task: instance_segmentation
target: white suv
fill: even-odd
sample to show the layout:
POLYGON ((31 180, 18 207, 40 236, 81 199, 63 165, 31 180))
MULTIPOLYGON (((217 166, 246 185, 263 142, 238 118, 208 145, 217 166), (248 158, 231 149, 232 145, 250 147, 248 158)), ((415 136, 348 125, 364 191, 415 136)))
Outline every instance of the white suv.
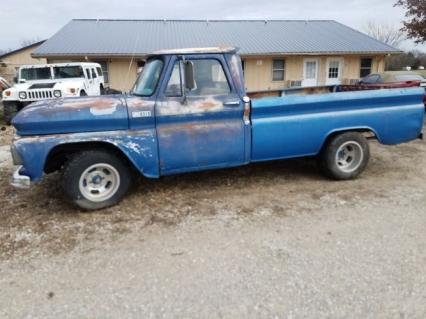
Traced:
POLYGON ((84 63, 76 62, 74 63, 42 64, 38 65, 25 65, 20 67, 16 78, 14 86, 3 91, 2 94, 4 109, 4 119, 8 125, 16 113, 25 106, 36 101, 66 97, 89 96, 97 96, 103 93, 105 85, 103 76, 100 64, 94 63, 84 63))

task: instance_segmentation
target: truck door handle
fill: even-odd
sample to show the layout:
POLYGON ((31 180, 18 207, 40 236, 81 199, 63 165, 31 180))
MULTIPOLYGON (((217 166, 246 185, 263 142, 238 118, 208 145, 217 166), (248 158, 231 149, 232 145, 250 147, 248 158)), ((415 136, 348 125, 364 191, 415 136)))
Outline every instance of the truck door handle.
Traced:
POLYGON ((239 100, 237 101, 227 101, 223 102, 223 105, 229 107, 236 107, 240 105, 240 101, 239 100))

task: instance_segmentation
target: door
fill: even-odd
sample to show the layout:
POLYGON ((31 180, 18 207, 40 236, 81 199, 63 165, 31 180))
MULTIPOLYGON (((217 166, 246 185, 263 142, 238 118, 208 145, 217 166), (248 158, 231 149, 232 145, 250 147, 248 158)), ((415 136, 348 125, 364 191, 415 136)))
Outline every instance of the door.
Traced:
POLYGON ((222 55, 210 56, 204 58, 200 56, 188 56, 184 58, 193 64, 195 84, 194 90, 184 92, 183 62, 175 57, 170 60, 156 106, 156 123, 160 162, 160 173, 164 175, 180 172, 240 165, 245 162, 245 126, 243 119, 244 105, 232 83, 231 78, 222 55))
POLYGON ((326 85, 337 85, 341 84, 342 71, 343 65, 343 59, 341 58, 329 58, 328 60, 327 58, 326 79, 326 85))
POLYGON ((85 74, 85 76, 84 89, 87 95, 93 95, 92 93, 93 82, 91 70, 90 68, 84 68, 85 74))
POLYGON ((100 78, 97 73, 95 67, 92 67, 91 70, 92 79, 93 81, 91 89, 90 87, 91 95, 100 95, 100 78))
POLYGON ((318 84, 318 74, 319 60, 317 59, 306 59, 304 60, 304 64, 303 77, 302 86, 307 87, 313 86, 317 86, 318 84))

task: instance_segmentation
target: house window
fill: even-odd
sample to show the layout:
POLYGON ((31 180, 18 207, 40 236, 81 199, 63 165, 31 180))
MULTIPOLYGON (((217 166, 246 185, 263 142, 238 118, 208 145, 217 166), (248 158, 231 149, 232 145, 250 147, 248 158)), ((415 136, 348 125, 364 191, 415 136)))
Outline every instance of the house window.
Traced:
POLYGON ((362 78, 370 74, 372 69, 372 58, 361 58, 360 76, 362 78))
POLYGON ((284 80, 285 66, 285 61, 283 60, 273 60, 272 71, 272 81, 282 81, 284 80))
POLYGON ((104 81, 105 83, 109 83, 109 76, 108 63, 106 61, 103 61, 99 62, 95 62, 98 63, 101 65, 102 72, 104 77, 104 81))
POLYGON ((330 61, 329 63, 328 74, 328 78, 331 79, 335 79, 339 78, 339 61, 330 61))

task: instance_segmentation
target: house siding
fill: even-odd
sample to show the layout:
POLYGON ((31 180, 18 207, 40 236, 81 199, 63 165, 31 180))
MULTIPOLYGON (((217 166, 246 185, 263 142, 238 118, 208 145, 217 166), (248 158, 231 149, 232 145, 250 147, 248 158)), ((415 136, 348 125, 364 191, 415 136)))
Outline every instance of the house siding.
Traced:
MULTIPOLYGON (((365 56, 357 55, 316 56, 285 56, 265 57, 260 56, 256 57, 242 57, 245 67, 245 85, 247 91, 259 91, 278 90, 288 88, 291 81, 302 81, 303 77, 304 59, 316 59, 319 61, 318 76, 318 86, 326 85, 327 60, 334 57, 343 59, 343 66, 340 80, 342 84, 348 84, 350 80, 360 79, 360 59, 365 56), (285 76, 284 81, 272 81, 272 61, 275 59, 285 59, 285 76)), ((373 56, 372 72, 383 72, 385 64, 385 56, 373 56)))
POLYGON ((32 46, 32 47, 25 49, 20 50, 19 52, 13 53, 1 59, 2 62, 5 63, 5 67, 0 65, 0 76, 4 77, 8 82, 12 83, 13 79, 16 75, 16 71, 21 65, 32 64, 41 64, 46 63, 47 60, 44 58, 32 58, 31 53, 36 50, 40 46, 32 46))

